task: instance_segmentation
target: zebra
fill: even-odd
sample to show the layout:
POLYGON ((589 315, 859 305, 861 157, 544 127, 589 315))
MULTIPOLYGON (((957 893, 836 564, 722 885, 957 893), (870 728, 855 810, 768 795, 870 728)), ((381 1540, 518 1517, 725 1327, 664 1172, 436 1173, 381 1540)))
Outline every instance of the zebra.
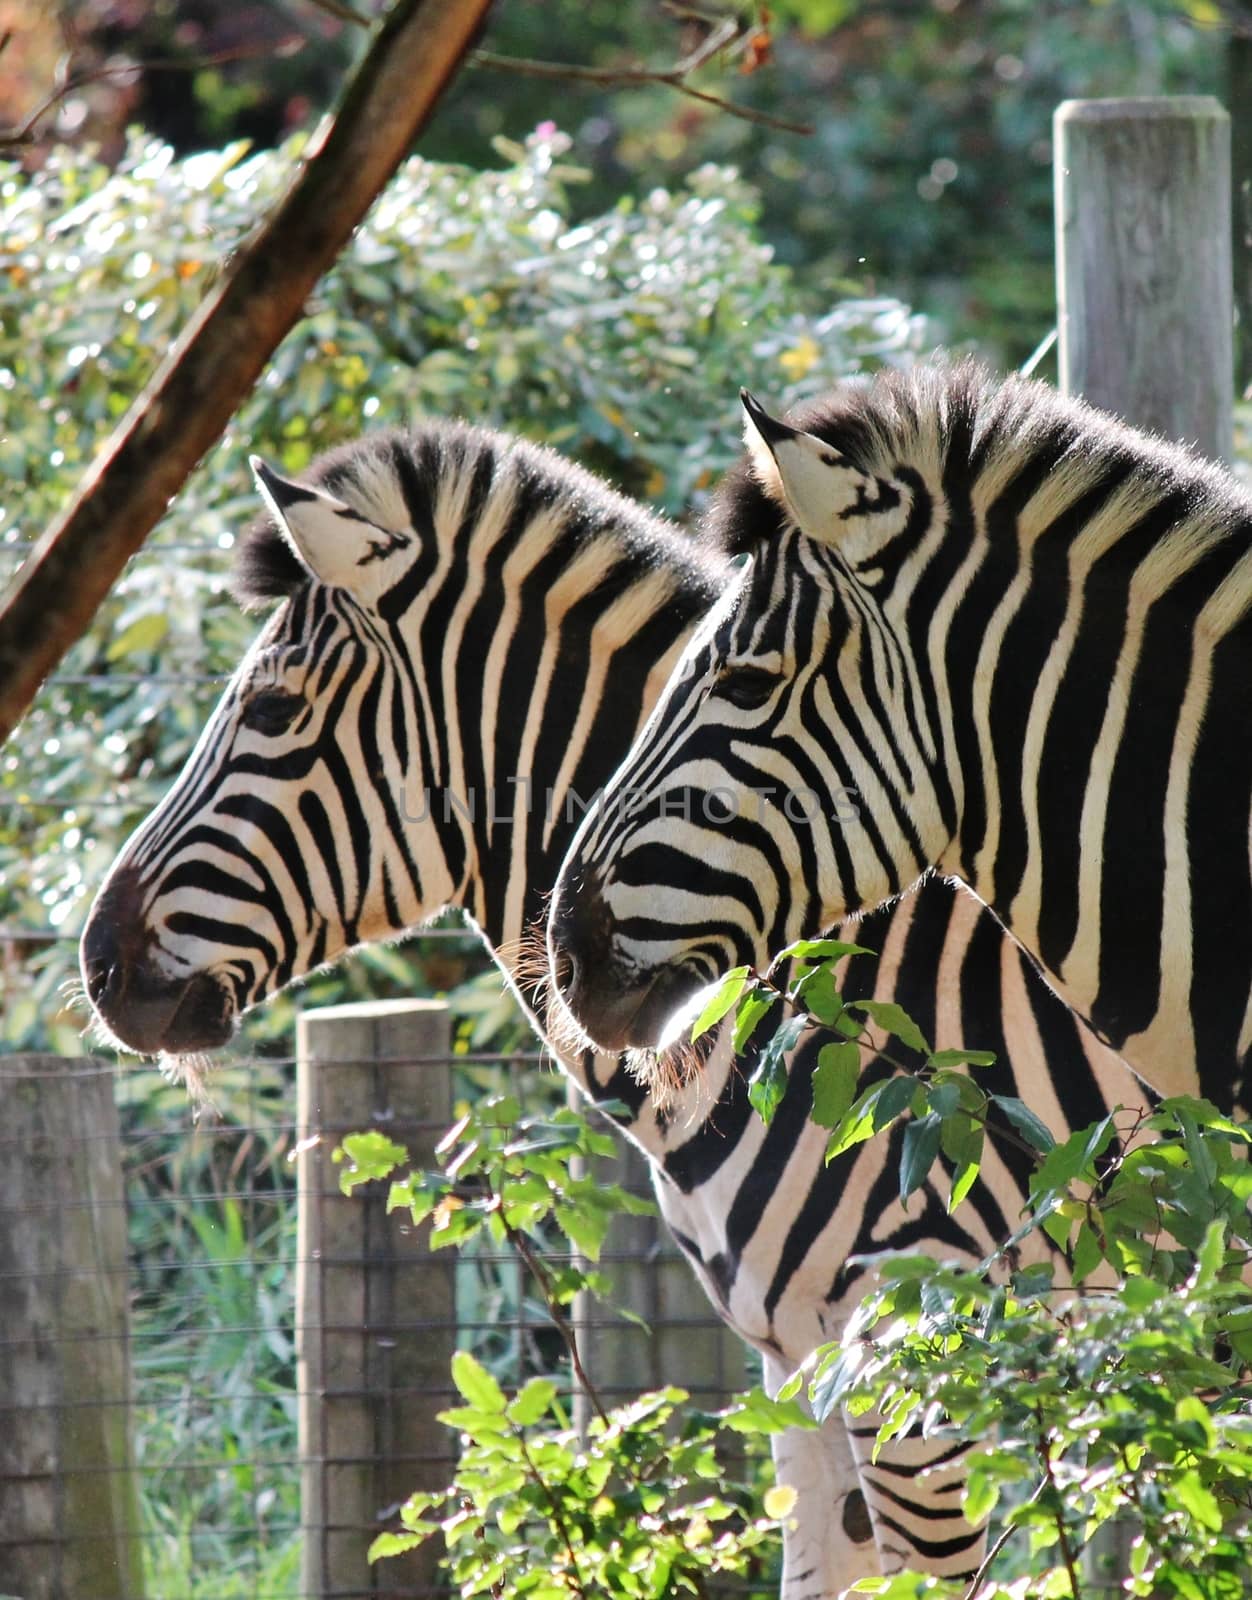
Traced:
MULTIPOLYGON (((98 895, 82 936, 83 982, 101 1027, 125 1048, 178 1055, 224 1045, 242 1012, 356 944, 399 935, 450 904, 464 909, 539 1030, 545 1004, 523 948, 589 798, 610 778, 700 618, 734 575, 719 539, 695 540, 544 449, 464 424, 431 422, 370 435, 318 461, 299 484, 254 464, 269 518, 241 538, 234 586, 247 607, 273 609, 167 795, 122 849, 98 895)), ((621 1128, 648 1156, 662 1213, 719 1311, 761 1353, 770 1392, 838 1326, 855 1281, 847 1257, 914 1240, 968 1259, 990 1252, 1015 1223, 1026 1179, 1013 1148, 988 1151, 985 1182, 953 1218, 933 1191, 914 1198, 906 1217, 895 1200, 890 1151, 873 1144, 826 1168, 823 1134, 811 1126, 807 1041, 770 1130, 752 1112, 727 1039, 719 1038, 701 1077, 664 1099, 648 1093, 620 1055, 558 1049, 564 1068, 592 1100, 624 1103, 621 1128)), ((943 1044, 970 1038, 1000 1052, 998 1088, 1042 1074, 1049 1059, 1068 1064, 1057 1121, 1081 1124, 1137 1096, 1121 1064, 1059 1006, 972 899, 939 885, 865 925, 860 936, 881 952, 875 993, 904 1002, 943 1044)), ((948 1442, 895 1441, 872 1466, 869 1423, 848 1430, 838 1414, 815 1432, 789 1430, 774 1442, 778 1477, 800 1493, 784 1543, 784 1600, 828 1600, 857 1578, 906 1563, 949 1575, 976 1569, 985 1537, 960 1514, 961 1455, 948 1442)))
POLYGON ((1062 998, 1157 1091, 1247 1105, 1252 1026, 1252 717, 1252 499, 1221 469, 1026 379, 996 383, 980 366, 967 364, 890 376, 841 390, 780 423, 745 395, 747 458, 725 484, 715 518, 727 547, 752 554, 747 569, 693 638, 660 705, 568 856, 552 905, 551 953, 576 1018, 601 1046, 648 1045, 687 996, 731 965, 760 960, 795 936, 888 902, 932 871, 965 883, 1030 955, 1062 998), (804 792, 814 803, 786 810, 779 792, 804 792))

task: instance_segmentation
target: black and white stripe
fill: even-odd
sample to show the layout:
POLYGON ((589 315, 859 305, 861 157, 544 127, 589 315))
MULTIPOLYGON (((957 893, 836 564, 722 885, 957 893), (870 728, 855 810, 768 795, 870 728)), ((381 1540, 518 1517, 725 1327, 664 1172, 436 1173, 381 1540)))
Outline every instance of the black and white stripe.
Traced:
MULTIPOLYGON (((257 469, 275 520, 243 541, 238 583, 246 600, 278 606, 235 675, 179 780, 118 857, 83 937, 84 979, 101 1019, 116 1037, 142 1050, 189 1051, 222 1043, 242 1010, 356 943, 396 935, 452 904, 468 912, 533 1016, 542 1004, 520 952, 589 798, 609 779, 701 615, 734 576, 719 539, 699 545, 545 451, 472 428, 430 424, 408 434, 380 434, 319 464, 302 486, 257 469)), ((988 1154, 988 1181, 952 1219, 930 1190, 899 1212, 889 1152, 873 1145, 827 1169, 822 1131, 809 1124, 809 1072, 802 1062, 768 1131, 748 1106, 743 1079, 723 1038, 700 1076, 663 1102, 651 1099, 619 1056, 565 1052, 564 1065, 593 1098, 616 1097, 632 1108, 625 1130, 650 1156, 663 1212, 724 1316, 762 1351, 775 1386, 819 1343, 837 1333, 857 1288, 845 1265, 850 1255, 905 1241, 974 1260, 1015 1223, 1023 1179, 1010 1150, 988 1154)), ((1080 1122, 1135 1093, 1119 1064, 1068 1016, 973 901, 937 884, 864 928, 863 939, 883 952, 876 992, 902 999, 943 1046, 969 1040, 1001 1050, 1005 1085, 1035 1077, 1056 1061, 1057 1123, 1080 1122)), ((873 1467, 837 1417, 818 1432, 781 1438, 778 1474, 798 1489, 797 1528, 786 1537, 786 1600, 828 1600, 857 1577, 911 1561, 945 1574, 972 1571, 983 1547, 939 1473, 915 1482, 916 1470, 948 1447, 896 1442, 873 1467)))
POLYGON ((1252 715, 1252 501, 1226 473, 1029 381, 992 382, 973 367, 894 376, 814 404, 789 425, 749 404, 749 464, 725 491, 719 518, 753 559, 739 586, 705 622, 648 727, 567 862, 553 924, 575 1014, 601 1044, 650 1043, 659 1011, 722 969, 901 893, 931 869, 965 881, 1034 957, 1059 993, 1158 1090, 1244 1101, 1252 1038, 1252 715), (817 797, 812 815, 797 823, 778 801, 742 803, 765 784, 817 797), (730 796, 728 821, 673 819, 678 795, 689 811, 713 790, 730 796), (590 984, 575 970, 591 951, 599 976, 590 984))

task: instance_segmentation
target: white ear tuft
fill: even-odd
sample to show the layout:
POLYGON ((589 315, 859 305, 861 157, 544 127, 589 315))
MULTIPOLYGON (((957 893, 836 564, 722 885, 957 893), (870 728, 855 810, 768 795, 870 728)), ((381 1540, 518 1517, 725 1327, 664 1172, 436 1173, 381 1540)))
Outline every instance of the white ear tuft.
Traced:
POLYGON ((408 536, 379 528, 346 503, 322 489, 297 483, 280 476, 258 456, 248 458, 259 490, 294 553, 315 579, 326 585, 346 589, 364 600, 374 599, 384 586, 383 573, 390 564, 387 559, 408 546, 408 536))

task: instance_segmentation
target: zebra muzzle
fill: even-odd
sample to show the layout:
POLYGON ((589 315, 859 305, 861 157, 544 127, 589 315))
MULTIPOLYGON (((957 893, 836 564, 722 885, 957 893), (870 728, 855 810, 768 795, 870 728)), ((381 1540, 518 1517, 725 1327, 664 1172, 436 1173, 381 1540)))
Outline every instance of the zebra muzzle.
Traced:
POLYGON ((170 975, 157 962, 153 938, 142 915, 138 881, 126 870, 113 875, 95 902, 82 936, 80 958, 85 991, 97 1017, 114 1040, 127 1049, 143 1055, 181 1054, 218 1048, 230 1039, 235 1023, 234 1007, 226 988, 208 972, 170 975))
POLYGON ((612 1052, 657 1046, 666 1032, 667 1023, 706 980, 685 964, 643 971, 619 957, 610 932, 611 918, 597 881, 591 877, 577 893, 563 888, 553 906, 548 931, 550 970, 556 990, 581 1031, 600 1050, 612 1052))

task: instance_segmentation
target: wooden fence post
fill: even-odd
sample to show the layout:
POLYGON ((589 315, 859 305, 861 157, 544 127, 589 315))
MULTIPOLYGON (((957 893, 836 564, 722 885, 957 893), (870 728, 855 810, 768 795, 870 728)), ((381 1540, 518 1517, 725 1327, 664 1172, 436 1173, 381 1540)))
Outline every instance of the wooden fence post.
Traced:
MULTIPOLYGON (((1210 96, 1145 100, 1071 101, 1055 113, 1056 246, 1060 387, 1142 427, 1197 446, 1205 456, 1228 460, 1232 451, 1234 364, 1230 117, 1210 96)), ((1095 1594, 1120 1594, 1137 1528, 1125 1518, 1101 1528, 1084 1551, 1084 1578, 1095 1594)))
POLYGON ((1233 300, 1236 318, 1235 357, 1235 381, 1237 393, 1252 389, 1252 110, 1252 87, 1252 38, 1237 30, 1231 30, 1226 41, 1226 104, 1235 108, 1231 130, 1231 168, 1233 275, 1233 300))
POLYGON ((1055 113, 1055 174, 1060 387, 1149 430, 1196 445, 1205 456, 1228 461, 1232 453, 1233 347, 1230 118, 1211 96, 1064 102, 1055 113))
POLYGON ((30 1600, 142 1600, 143 1574, 131 1437, 127 1230, 112 1072, 102 1062, 23 1054, 0 1061, 0 1592, 30 1600))
POLYGON ((378 1129, 408 1147, 415 1166, 436 1167, 433 1150, 451 1121, 450 1020, 441 1001, 401 1000, 331 1007, 302 1014, 298 1027, 299 1202, 297 1288, 297 1341, 303 1537, 302 1596, 307 1600, 413 1596, 439 1593, 436 1567, 441 1551, 433 1541, 414 1552, 370 1566, 365 1557, 370 1542, 414 1489, 444 1487, 454 1458, 453 1435, 434 1418, 449 1402, 449 1361, 457 1339, 453 1252, 431 1255, 426 1234, 400 1213, 387 1218, 382 1184, 344 1198, 330 1154, 346 1133, 378 1129))
MULTIPOLYGON (((694 1404, 709 1410, 722 1405, 732 1392, 748 1387, 747 1346, 719 1318, 661 1217, 620 1215, 611 1224, 602 1253, 601 1269, 613 1286, 607 1303, 581 1295, 576 1306, 580 1355, 585 1368, 607 1406, 622 1404, 646 1391, 673 1384, 690 1391, 694 1404), (622 1311, 642 1320, 647 1327, 620 1315, 622 1311)), ((619 1135, 616 1158, 594 1164, 605 1181, 642 1195, 653 1195, 648 1162, 641 1152, 619 1135)))

